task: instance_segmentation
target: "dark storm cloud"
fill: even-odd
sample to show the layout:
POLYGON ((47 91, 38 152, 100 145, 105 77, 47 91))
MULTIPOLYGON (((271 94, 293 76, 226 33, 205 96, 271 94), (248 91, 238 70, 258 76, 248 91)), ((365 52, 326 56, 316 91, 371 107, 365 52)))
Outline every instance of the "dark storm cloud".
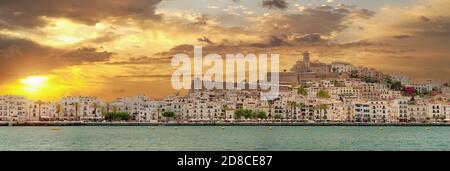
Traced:
POLYGON ((112 55, 112 53, 106 51, 100 52, 98 52, 96 48, 88 47, 85 47, 72 51, 62 54, 59 58, 64 61, 69 63, 70 64, 79 64, 83 62, 97 62, 108 61, 112 55))
POLYGON ((35 72, 45 72, 52 69, 64 66, 75 65, 86 63, 108 61, 113 54, 109 52, 99 52, 94 48, 81 48, 70 51, 44 46, 30 40, 24 39, 12 38, 0 35, 0 72, 4 74, 14 74, 16 75, 27 74, 35 72))
POLYGON ((397 36, 393 36, 393 38, 400 39, 407 39, 413 37, 409 35, 395 35, 397 36))
POLYGON ((172 58, 170 57, 155 57, 142 56, 138 57, 132 57, 127 60, 124 61, 110 62, 105 63, 108 65, 134 65, 151 64, 157 64, 166 63, 170 63, 170 62, 172 58))
POLYGON ((262 5, 263 7, 271 9, 286 9, 288 7, 288 3, 284 0, 263 0, 262 5))
POLYGON ((300 36, 298 36, 294 37, 294 41, 298 43, 317 43, 326 41, 327 40, 323 39, 321 35, 317 33, 312 33, 314 34, 308 34, 300 36))
POLYGON ((265 39, 271 39, 275 36, 285 42, 283 45, 295 44, 322 43, 326 43, 331 40, 333 40, 333 33, 338 33, 349 27, 356 18, 363 18, 365 19, 370 18, 375 15, 375 12, 365 9, 360 9, 353 6, 344 6, 322 6, 307 8, 298 13, 277 15, 267 17, 263 17, 257 22, 261 23, 260 28, 267 28, 262 36, 267 35, 265 39))
POLYGON ((329 34, 333 32, 338 32, 348 27, 348 25, 352 23, 353 16, 364 17, 370 17, 374 15, 373 12, 368 12, 365 10, 367 12, 361 12, 361 9, 346 8, 329 6, 319 6, 321 7, 310 8, 304 9, 301 13, 295 14, 288 14, 274 20, 268 20, 266 24, 279 26, 277 27, 273 27, 275 31, 287 31, 291 33, 302 34, 311 34, 316 33, 324 35, 329 34), (278 27, 280 26, 287 26, 285 27, 278 27))
POLYGON ((209 45, 211 45, 215 43, 213 42, 208 38, 205 36, 204 36, 201 38, 196 39, 200 42, 204 42, 208 44, 209 45))
POLYGON ((271 36, 269 40, 269 45, 271 46, 275 46, 290 45, 281 38, 276 36, 271 36))
POLYGON ((170 74, 152 74, 150 75, 121 75, 115 77, 117 78, 170 78, 173 76, 170 74))
POLYGON ((155 15, 155 5, 159 3, 162 0, 111 0, 107 1, 101 0, 40 0, 36 1, 24 0, 0 0, 0 25, 5 25, 11 27, 17 26, 28 27, 44 26, 46 23, 42 17, 56 17, 68 18, 75 21, 90 25, 93 25, 102 20, 112 17, 124 17, 138 19, 157 19, 161 16, 155 15))
POLYGON ((420 20, 424 22, 428 22, 431 20, 429 18, 425 16, 423 16, 419 17, 420 20))

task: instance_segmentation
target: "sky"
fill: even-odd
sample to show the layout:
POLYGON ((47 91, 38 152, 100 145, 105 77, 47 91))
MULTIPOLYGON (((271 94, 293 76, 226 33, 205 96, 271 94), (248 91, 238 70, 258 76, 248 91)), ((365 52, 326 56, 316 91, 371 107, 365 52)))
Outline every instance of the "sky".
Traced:
POLYGON ((437 82, 450 80, 450 1, 446 0, 287 0, 42 0, 38 1, 20 0, 0 0, 0 95, 6 94, 23 95, 36 100, 56 100, 63 96, 96 96, 106 100, 111 100, 118 97, 142 94, 155 98, 159 98, 176 93, 170 85, 170 78, 175 68, 170 65, 172 56, 178 53, 191 53, 194 45, 204 46, 204 53, 280 53, 280 69, 289 69, 304 51, 310 51, 313 60, 324 62, 343 61, 359 66, 372 67, 393 75, 404 75, 416 80, 432 79, 437 82))

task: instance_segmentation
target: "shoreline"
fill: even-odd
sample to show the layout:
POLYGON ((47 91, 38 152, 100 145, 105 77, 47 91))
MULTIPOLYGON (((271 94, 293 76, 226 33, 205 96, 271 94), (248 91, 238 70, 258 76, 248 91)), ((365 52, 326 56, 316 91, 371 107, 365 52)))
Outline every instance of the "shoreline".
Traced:
POLYGON ((298 123, 278 122, 241 122, 225 123, 221 122, 215 123, 208 122, 188 123, 175 123, 177 122, 169 123, 153 123, 131 122, 103 122, 99 123, 95 122, 16 122, 12 123, 6 122, 0 122, 0 127, 4 127, 11 126, 15 127, 38 126, 100 126, 356 126, 394 126, 450 126, 450 123, 335 123, 331 122, 325 123, 304 123, 296 122, 298 123))

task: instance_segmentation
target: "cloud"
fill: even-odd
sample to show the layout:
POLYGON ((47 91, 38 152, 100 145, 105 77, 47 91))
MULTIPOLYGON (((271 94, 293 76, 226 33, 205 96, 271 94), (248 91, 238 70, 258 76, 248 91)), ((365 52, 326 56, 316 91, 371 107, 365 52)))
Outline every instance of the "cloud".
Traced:
POLYGON ((113 53, 105 51, 101 52, 98 52, 96 48, 88 47, 84 47, 62 54, 59 58, 65 62, 71 64, 79 64, 85 62, 97 62, 108 61, 113 54, 113 53))
POLYGON ((269 9, 286 9, 288 7, 288 3, 284 0, 263 0, 262 6, 269 9))
POLYGON ((420 16, 419 19, 424 22, 429 22, 430 20, 428 17, 424 16, 420 16))
POLYGON ((166 63, 170 63, 171 59, 171 57, 155 57, 142 56, 138 57, 132 57, 127 60, 118 61, 112 62, 108 62, 104 64, 111 65, 133 65, 152 64, 157 64, 166 63))
POLYGON ((213 42, 208 38, 205 36, 204 36, 201 38, 196 39, 200 42, 204 42, 208 44, 209 45, 214 44, 214 42, 213 42))
POLYGON ((112 55, 112 53, 104 51, 99 53, 96 48, 85 47, 74 50, 68 50, 60 49, 44 46, 30 40, 9 37, 0 35, 0 62, 0 72, 4 74, 20 75, 44 72, 60 67, 73 65, 77 65, 85 63, 99 62, 108 61, 112 55))
POLYGON ((311 34, 307 34, 299 36, 294 36, 293 38, 295 42, 302 43, 317 43, 326 41, 326 39, 323 39, 321 35, 317 33, 313 33, 311 34))
POLYGON ((201 25, 201 26, 203 25, 207 25, 209 20, 209 18, 205 15, 199 15, 195 17, 191 23, 194 25, 201 25))
POLYGON ((283 39, 276 36, 271 36, 269 40, 269 45, 272 46, 277 46, 288 45, 288 43, 283 40, 283 39))
POLYGON ((327 41, 334 40, 335 35, 352 26, 355 20, 372 18, 371 17, 375 15, 375 12, 366 9, 362 9, 351 6, 341 5, 337 6, 323 5, 324 6, 310 7, 306 7, 301 11, 297 13, 277 14, 269 14, 262 16, 253 18, 253 22, 257 25, 256 29, 261 28, 258 30, 265 39, 269 39, 273 36, 285 39, 283 40, 289 44, 303 43, 315 43, 322 42, 326 43, 327 41))
POLYGON ((153 74, 151 75, 120 75, 115 77, 118 78, 167 78, 165 79, 172 77, 172 75, 170 74, 153 74))
POLYGON ((10 27, 18 26, 25 27, 30 27, 45 26, 47 23, 44 17, 61 18, 66 18, 89 25, 94 25, 98 22, 110 18, 127 18, 147 20, 148 19, 158 19, 161 17, 155 14, 155 6, 162 0, 113 0, 106 2, 102 0, 41 0, 37 1, 19 0, 2 0, 0 3, 0 22, 10 27))

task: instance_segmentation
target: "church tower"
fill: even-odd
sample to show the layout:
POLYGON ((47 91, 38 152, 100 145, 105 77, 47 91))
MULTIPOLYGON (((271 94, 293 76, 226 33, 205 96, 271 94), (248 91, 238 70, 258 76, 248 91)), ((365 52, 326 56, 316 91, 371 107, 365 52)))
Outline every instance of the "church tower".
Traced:
POLYGON ((304 67, 306 71, 309 71, 310 67, 310 53, 306 51, 303 53, 303 59, 304 67))

